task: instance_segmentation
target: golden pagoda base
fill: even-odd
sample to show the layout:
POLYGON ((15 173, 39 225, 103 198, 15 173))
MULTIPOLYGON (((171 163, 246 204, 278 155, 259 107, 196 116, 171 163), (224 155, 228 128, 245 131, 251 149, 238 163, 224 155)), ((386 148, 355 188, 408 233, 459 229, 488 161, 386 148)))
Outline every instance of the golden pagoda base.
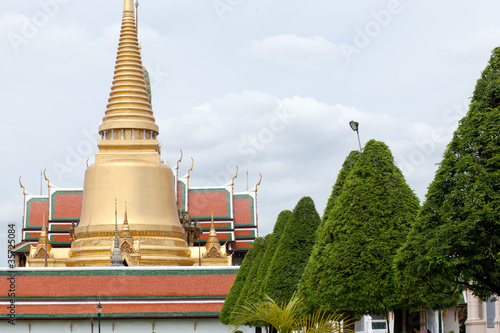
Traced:
MULTIPOLYGON (((195 260, 190 257, 190 251, 186 243, 183 239, 169 237, 153 236, 135 237, 133 250, 138 261, 138 266, 192 266, 195 260)), ((81 238, 74 241, 69 252, 69 257, 66 261, 66 266, 110 266, 111 262, 111 251, 114 245, 114 237, 110 236, 108 237, 97 237, 81 238)), ((136 265, 127 262, 128 266, 136 265)))

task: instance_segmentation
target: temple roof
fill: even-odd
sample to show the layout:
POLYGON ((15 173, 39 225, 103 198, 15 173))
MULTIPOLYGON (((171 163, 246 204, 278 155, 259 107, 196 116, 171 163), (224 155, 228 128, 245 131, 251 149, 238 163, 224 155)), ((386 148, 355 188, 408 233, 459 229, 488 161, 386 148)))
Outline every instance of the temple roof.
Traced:
MULTIPOLYGON (((173 267, 107 268, 91 267, 93 268, 42 268, 0 269, 0 288, 8 291, 10 283, 8 277, 15 275, 16 283, 16 320, 39 319, 78 319, 95 317, 97 303, 101 302, 103 309, 103 318, 164 318, 199 317, 217 318, 238 271, 238 267, 173 267)), ((9 296, 0 294, 0 319, 8 320, 8 307, 3 305, 9 303, 9 296)))

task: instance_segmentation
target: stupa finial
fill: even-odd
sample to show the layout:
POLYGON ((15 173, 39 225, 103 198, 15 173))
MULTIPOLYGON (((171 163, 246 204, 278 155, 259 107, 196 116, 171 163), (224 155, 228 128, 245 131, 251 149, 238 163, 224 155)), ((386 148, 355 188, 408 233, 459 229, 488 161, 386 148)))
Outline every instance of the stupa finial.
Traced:
POLYGON ((124 3, 124 13, 128 11, 132 11, 130 12, 134 13, 134 1, 132 0, 125 0, 124 3))
POLYGON ((112 86, 105 115, 99 128, 99 132, 104 140, 99 143, 100 148, 110 149, 106 143, 113 141, 121 140, 123 145, 130 145, 122 140, 137 140, 156 139, 159 130, 154 118, 151 104, 145 81, 135 19, 134 0, 124 0, 123 18, 112 86))

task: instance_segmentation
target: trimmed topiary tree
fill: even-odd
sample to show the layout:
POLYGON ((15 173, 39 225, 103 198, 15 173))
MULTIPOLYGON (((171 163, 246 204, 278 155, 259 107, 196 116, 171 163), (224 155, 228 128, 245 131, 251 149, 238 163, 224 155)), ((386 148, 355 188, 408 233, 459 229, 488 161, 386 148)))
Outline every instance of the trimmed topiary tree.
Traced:
MULTIPOLYGON (((330 212, 334 206, 337 199, 340 195, 342 191, 345 181, 347 177, 353 168, 357 160, 360 158, 361 154, 359 151, 351 151, 349 155, 346 158, 338 175, 325 209, 320 225, 316 232, 316 238, 315 243, 323 242, 321 238, 326 236, 326 233, 322 232, 328 218, 330 212)), ((314 251, 318 251, 319 247, 315 246, 312 251, 310 258, 306 266, 302 279, 307 279, 307 275, 316 267, 317 263, 315 258, 317 258, 317 254, 314 254, 314 251)))
POLYGON ((333 185, 332 192, 327 202, 322 219, 322 224, 323 226, 328 218, 328 215, 331 210, 335 204, 336 200, 342 191, 345 180, 351 171, 357 160, 360 158, 361 154, 358 150, 354 151, 351 151, 349 155, 346 158, 343 164, 341 169, 338 174, 335 184, 333 185))
POLYGON ((251 271, 254 264, 258 265, 259 263, 256 261, 254 259, 261 250, 261 248, 258 244, 264 241, 262 237, 255 238, 255 240, 251 248, 246 255, 239 269, 230 291, 227 296, 219 316, 219 320, 225 325, 230 324, 231 316, 239 297, 241 292, 248 281, 247 279, 248 275, 251 271))
POLYGON ((260 284, 257 279, 258 277, 258 273, 263 264, 262 260, 266 251, 266 249, 269 244, 269 239, 271 238, 271 234, 267 234, 264 238, 259 238, 259 241, 254 243, 251 248, 257 247, 253 256, 253 263, 250 270, 248 271, 245 284, 240 292, 240 296, 235 304, 235 307, 239 307, 249 302, 253 302, 258 300, 258 293, 260 284))
POLYGON ((320 217, 315 208, 313 200, 309 197, 303 197, 297 204, 292 215, 289 219, 284 230, 277 249, 274 255, 266 275, 263 290, 267 291, 268 295, 274 300, 279 303, 288 302, 296 290, 306 264, 309 258, 314 243, 315 233, 321 221, 320 217))
POLYGON ((344 312, 362 314, 386 314, 404 306, 404 297, 398 293, 393 266, 393 259, 398 249, 403 243, 410 226, 414 220, 419 208, 419 200, 406 183, 401 171, 396 167, 390 149, 383 143, 371 139, 366 145, 362 155, 354 165, 352 170, 346 178, 342 190, 329 214, 328 218, 313 252, 311 260, 315 264, 308 268, 301 285, 301 289, 304 294, 310 311, 322 310, 331 311, 339 310, 344 312))
POLYGON ((265 297, 263 296, 270 293, 265 287, 265 279, 268 271, 271 266, 271 262, 276 251, 286 226, 293 214, 290 210, 285 210, 281 211, 274 226, 273 232, 270 237, 269 241, 266 247, 266 250, 259 269, 258 275, 256 279, 257 283, 256 289, 254 291, 258 296, 261 301, 265 297))
POLYGON ((419 281, 429 281, 434 289, 444 291, 450 290, 450 285, 466 287, 483 300, 487 300, 493 294, 500 295, 500 106, 500 47, 493 50, 488 64, 477 82, 467 114, 461 121, 445 152, 434 179, 430 185, 420 214, 416 224, 410 233, 407 242, 400 252, 398 267, 405 276, 413 276, 419 281))

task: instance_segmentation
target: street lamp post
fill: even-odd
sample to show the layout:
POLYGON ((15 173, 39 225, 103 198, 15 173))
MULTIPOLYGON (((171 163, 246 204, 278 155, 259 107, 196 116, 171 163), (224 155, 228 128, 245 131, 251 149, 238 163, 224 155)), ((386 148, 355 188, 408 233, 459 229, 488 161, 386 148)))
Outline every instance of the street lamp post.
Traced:
POLYGON ((97 313, 98 317, 98 333, 101 333, 100 324, 100 320, 102 309, 103 309, 100 303, 100 301, 98 305, 96 308, 97 313))
POLYGON ((361 155, 362 155, 362 150, 360 142, 359 133, 358 128, 359 130, 359 123, 354 121, 350 121, 349 124, 352 130, 356 132, 357 134, 359 147, 361 155))

